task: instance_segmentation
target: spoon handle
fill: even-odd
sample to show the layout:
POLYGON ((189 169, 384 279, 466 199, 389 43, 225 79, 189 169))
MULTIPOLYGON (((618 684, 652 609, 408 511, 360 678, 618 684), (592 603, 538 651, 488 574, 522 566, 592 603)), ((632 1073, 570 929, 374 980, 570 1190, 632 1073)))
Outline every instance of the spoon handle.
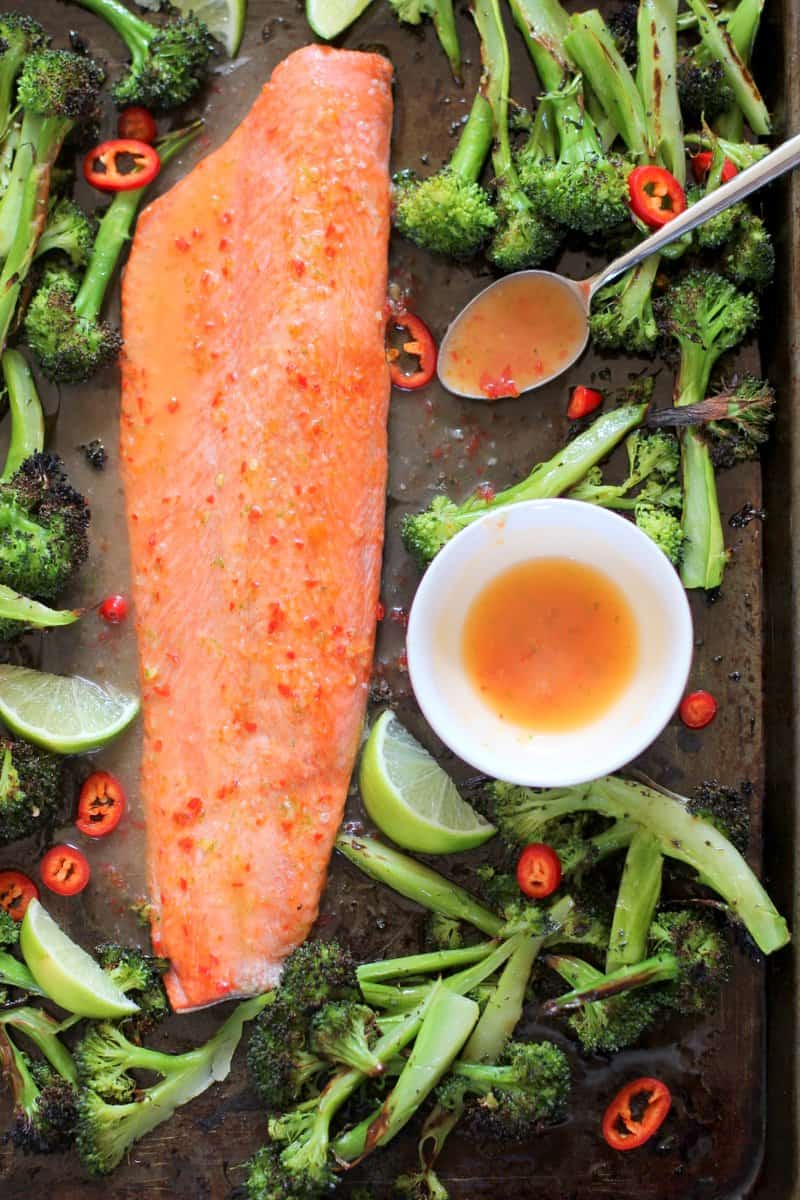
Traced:
POLYGON ((796 134, 763 158, 739 173, 731 180, 704 197, 637 245, 607 265, 604 269, 587 281, 590 298, 598 290, 628 270, 706 221, 775 179, 800 163, 800 134, 796 134))

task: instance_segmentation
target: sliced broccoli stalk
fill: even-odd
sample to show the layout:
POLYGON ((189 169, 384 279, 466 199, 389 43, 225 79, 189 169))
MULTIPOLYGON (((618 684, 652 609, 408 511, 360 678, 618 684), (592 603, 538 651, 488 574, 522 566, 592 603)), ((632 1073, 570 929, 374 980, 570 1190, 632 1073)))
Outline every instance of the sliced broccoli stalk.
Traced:
POLYGON ((510 0, 514 19, 525 41, 541 84, 547 92, 554 92, 561 88, 569 75, 574 74, 574 66, 566 52, 565 40, 570 28, 568 16, 558 0, 510 0))
POLYGON ((659 269, 660 255, 651 255, 636 267, 627 272, 617 280, 601 289, 593 298, 589 322, 592 340, 600 350, 613 352, 622 351, 650 356, 654 353, 659 341, 659 330, 653 309, 652 288, 659 269))
POLYGON ((477 252, 496 227, 497 219, 488 194, 478 181, 492 143, 492 111, 480 90, 476 95, 468 118, 449 163, 438 172, 424 180, 418 180, 412 172, 404 172, 395 178, 395 225, 402 234, 423 248, 455 258, 469 258, 477 252))
POLYGON ((426 16, 432 20, 440 44, 446 55, 455 81, 461 82, 461 53, 452 0, 390 0, 390 4, 398 20, 413 25, 420 25, 426 16))
MULTIPOLYGON (((644 991, 634 991, 600 1001, 587 1001, 569 1013, 569 1025, 586 1053, 610 1055, 635 1044, 660 1016, 662 1011, 661 999, 657 988, 644 991)), ((582 988, 587 990, 602 983, 605 978, 602 972, 580 958, 566 955, 547 955, 545 963, 558 973, 573 989, 582 988)))
MULTIPOLYGON (((397 986, 365 981, 361 984, 362 995, 370 1006, 392 1013, 406 1012, 425 1001, 430 994, 432 983, 409 984, 397 986)), ((463 995, 471 993, 493 975, 515 950, 519 939, 528 934, 516 933, 510 935, 503 941, 483 960, 446 977, 448 989, 463 995)), ((550 932, 551 924, 545 914, 540 922, 543 932, 550 932)))
POLYGON ((686 162, 678 88, 677 49, 677 0, 642 0, 639 6, 637 27, 639 52, 636 79, 648 124, 652 134, 656 159, 664 165, 683 186, 686 175, 686 162))
POLYGON ((570 17, 570 30, 565 39, 566 51, 576 63, 633 157, 638 161, 649 161, 655 152, 643 102, 632 74, 616 48, 613 37, 600 13, 594 9, 570 17))
MULTIPOLYGON (((764 5, 764 0, 740 0, 729 14, 727 25, 727 35, 742 61, 749 66, 751 59, 764 5)), ((732 94, 716 122, 717 131, 729 140, 740 141, 744 138, 744 120, 742 111, 732 94)), ((716 13, 717 21, 721 22, 722 14, 716 13)))
POLYGON ((488 257, 500 270, 511 271, 539 265, 553 255, 561 243, 562 233, 539 213, 522 188, 512 156, 508 120, 508 103, 510 79, 510 58, 498 0, 476 0, 472 12, 480 36, 483 67, 482 89, 492 109, 494 137, 492 159, 497 186, 498 227, 488 249, 488 257))
POLYGON ((650 927, 660 898, 663 866, 663 858, 658 839, 647 830, 642 829, 635 834, 628 849, 617 895, 606 957, 605 968, 607 975, 622 966, 641 961, 646 952, 650 927))
MULTIPOLYGON (((83 280, 78 281, 70 271, 49 267, 32 299, 25 318, 24 329, 28 344, 36 355, 46 377, 64 383, 84 382, 97 371, 115 360, 121 347, 121 339, 118 331, 99 317, 110 281, 130 236, 138 210, 147 190, 147 186, 116 193, 100 222, 83 280)), ((195 138, 202 127, 201 120, 184 129, 171 133, 157 143, 162 166, 179 153, 195 138)))
POLYGON ((718 23, 706 0, 686 0, 698 20, 698 31, 702 42, 711 56, 722 64, 725 78, 732 91, 736 102, 754 133, 760 136, 766 136, 772 130, 769 112, 745 61, 739 51, 731 34, 729 21, 727 31, 718 23))
POLYGON ((668 507, 679 508, 681 503, 679 480, 680 462, 680 447, 675 437, 652 434, 637 430, 626 438, 625 446, 628 459, 628 475, 622 483, 615 485, 604 483, 601 468, 595 467, 566 495, 570 498, 621 511, 633 511, 641 501, 648 501, 668 507))
POLYGON ((30 369, 22 355, 17 350, 6 350, 0 359, 0 364, 7 393, 11 420, 11 429, 8 448, 0 482, 7 482, 19 469, 25 460, 43 450, 45 433, 43 410, 30 369))
POLYGON ((134 14, 118 0, 78 0, 80 6, 104 19, 126 44, 131 60, 127 73, 114 87, 113 96, 118 106, 137 105, 163 110, 181 106, 193 98, 206 78, 214 45, 206 25, 195 15, 171 17, 161 26, 151 25, 134 14))
POLYGON ((437 496, 423 513, 405 516, 402 527, 402 538, 407 549, 422 570, 454 535, 487 512, 518 502, 534 499, 546 499, 561 495, 577 484, 589 470, 609 454, 625 436, 642 423, 648 404, 624 405, 602 415, 550 459, 535 466, 528 477, 516 485, 490 496, 480 493, 474 494, 459 505, 445 496, 437 496))
MULTIPOLYGON (((229 1074, 232 1058, 240 1040, 244 1023, 256 1017, 268 1001, 268 996, 260 996, 239 1004, 213 1037, 205 1045, 183 1054, 173 1055, 145 1049, 125 1040, 127 1048, 120 1049, 117 1063, 126 1062, 133 1066, 147 1056, 147 1069, 157 1071, 163 1078, 152 1086, 138 1090, 134 1099, 122 1104, 109 1103, 90 1087, 83 1087, 78 1103, 77 1148, 84 1167, 93 1175, 103 1175, 112 1172, 135 1142, 174 1114, 176 1109, 202 1093, 214 1082, 225 1079, 229 1074)), ((84 1071, 91 1070, 93 1079, 100 1066, 93 1058, 83 1064, 84 1071)))
POLYGON ((449 1194, 444 1186, 438 1178, 432 1167, 422 1167, 417 1171, 400 1176, 395 1180, 394 1193, 398 1200, 449 1200, 449 1194))
POLYGON ((376 983, 424 975, 438 974, 443 971, 471 965, 484 960, 497 948, 497 941, 486 941, 472 946, 438 950, 391 959, 385 959, 359 965, 356 970, 359 985, 369 982, 376 983))
POLYGON ((541 828, 547 821, 577 812, 593 811, 612 819, 633 820, 658 838, 663 855, 687 863, 697 874, 700 882, 718 893, 746 928, 761 951, 770 954, 788 942, 789 934, 786 923, 742 855, 713 824, 692 813, 685 799, 638 782, 613 776, 607 776, 589 783, 569 788, 546 789, 539 792, 498 782, 492 788, 494 819, 502 835, 525 843, 539 841, 541 828))
POLYGON ((13 1144, 25 1152, 44 1153, 61 1152, 69 1147, 75 1135, 78 1076, 72 1056, 57 1036, 59 1025, 50 1015, 37 1009, 24 1006, 0 1013, 0 1068, 10 1082, 14 1106, 13 1122, 9 1137, 13 1144), (25 1035, 42 1053, 44 1059, 35 1062, 18 1049, 10 1035, 11 1028, 25 1035))

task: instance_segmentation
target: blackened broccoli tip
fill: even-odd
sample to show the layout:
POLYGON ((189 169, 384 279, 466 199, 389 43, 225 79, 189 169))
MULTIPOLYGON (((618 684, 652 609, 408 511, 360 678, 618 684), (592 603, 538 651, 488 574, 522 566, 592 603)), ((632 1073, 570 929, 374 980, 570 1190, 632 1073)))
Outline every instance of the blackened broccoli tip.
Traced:
POLYGON ((731 107, 734 102, 733 92, 726 82, 722 63, 705 55, 701 47, 693 47, 678 59, 678 92, 680 106, 686 123, 697 125, 704 121, 709 121, 731 107))
POLYGON ((496 1064, 469 1063, 458 1060, 452 1068, 451 1083, 446 1083, 442 1094, 444 1108, 453 1102, 454 1096, 450 1089, 461 1083, 465 1097, 469 1097, 465 1116, 468 1125, 483 1136, 500 1140, 520 1140, 528 1136, 533 1128, 557 1122, 565 1114, 571 1087, 571 1072, 565 1055, 559 1047, 550 1041, 533 1043, 509 1042, 496 1064))
POLYGON ((718 920, 701 908, 695 907, 687 909, 667 909, 658 913, 650 929, 650 939, 654 953, 651 961, 657 976, 656 982, 665 984, 661 989, 665 1003, 683 1013, 702 1013, 710 1010, 717 1000, 720 988, 729 979, 731 960, 729 945, 718 920))
POLYGON ((46 225, 37 245, 36 256, 59 252, 67 256, 74 267, 82 267, 88 262, 94 242, 96 223, 73 201, 67 197, 56 197, 50 201, 46 225))
POLYGON ((302 943, 288 958, 284 964, 278 996, 280 1000, 298 1012, 313 1010, 332 1000, 348 1000, 360 998, 355 962, 351 953, 337 941, 312 940, 302 943))
POLYGON ((591 339, 599 349, 612 352, 621 351, 649 356, 654 354, 658 346, 660 334, 654 310, 652 293, 653 281, 652 269, 645 263, 629 271, 619 279, 603 288, 594 297, 589 319, 591 339))
POLYGON ((714 824, 737 848, 740 852, 745 853, 749 845, 751 822, 750 789, 745 785, 738 789, 724 785, 715 779, 706 779, 698 786, 692 796, 687 799, 687 807, 690 812, 714 824))
POLYGON ((588 1054, 612 1055, 635 1045, 647 1031, 653 1027, 661 1017, 663 1011, 659 996, 643 991, 636 991, 620 996, 587 1004, 569 1016, 568 1025, 577 1038, 583 1051, 588 1054))
POLYGON ((637 28, 638 4, 629 0, 625 0, 622 4, 610 13, 607 24, 619 54, 628 66, 635 66, 638 58, 638 33, 637 28))
POLYGON ((675 338, 684 352, 696 348, 694 352, 710 357, 712 364, 725 350, 733 348, 753 329, 759 318, 759 305, 752 293, 739 291, 733 283, 723 275, 707 268, 697 267, 689 270, 677 278, 656 303, 657 316, 664 331, 675 338))
POLYGON ((760 292, 772 282, 775 269, 775 251, 771 237, 762 219, 747 210, 739 223, 737 230, 722 259, 722 270, 733 282, 742 287, 751 287, 760 292))
POLYGON ((0 736, 0 844, 6 844, 28 836, 54 822, 57 816, 62 798, 64 776, 62 759, 26 742, 0 736))
POLYGON ((67 269, 51 267, 45 273, 29 304, 24 323, 25 339, 40 363, 43 373, 51 380, 63 383, 84 382, 102 368, 117 360, 122 343, 118 330, 95 316, 83 316, 75 302, 79 294, 79 282, 67 269))
POLYGON ((302 1179, 294 1177, 281 1165, 279 1147, 269 1143, 260 1148, 253 1157, 245 1163, 246 1174, 244 1188, 248 1200, 317 1200, 319 1191, 302 1179))
POLYGON ((308 1020, 292 1010, 290 1005, 275 1001, 263 1011, 253 1025, 248 1045, 247 1058, 248 1074, 252 1085, 266 1107, 271 1110, 284 1110, 297 1098, 316 1091, 316 1083, 322 1073, 330 1069, 330 1064, 311 1051, 308 1045, 308 1020))
POLYGON ((378 1039, 379 1031, 375 1013, 367 1005, 352 1001, 328 1003, 316 1012, 311 1022, 310 1033, 310 1047, 312 1052, 334 1064, 342 1064, 358 1070, 369 1076, 381 1074, 384 1068, 372 1049, 378 1039))
POLYGON ((7 1136, 12 1144, 24 1153, 46 1154, 64 1152, 75 1139, 77 1115, 77 1092, 71 1083, 45 1061, 34 1061, 14 1044, 6 1028, 0 1030, 0 1065, 6 1078, 10 1080, 13 1106, 12 1123, 7 1136))
POLYGON ((61 459, 54 455, 38 453, 29 457, 11 479, 0 483, 0 582, 22 594, 46 601, 52 600, 70 583, 88 555, 87 531, 90 514, 85 499, 69 485, 61 459))
POLYGON ((213 49, 213 41, 206 25, 194 14, 170 17, 160 26, 152 25, 125 8, 118 0, 79 0, 82 6, 106 20, 127 45, 131 60, 127 73, 113 87, 113 96, 118 106, 139 105, 162 110, 177 107, 192 99, 206 78, 213 49))
POLYGON ((683 557, 686 540, 686 535, 681 524, 680 517, 669 507, 643 499, 634 507, 634 517, 637 527, 653 541, 675 567, 679 566, 683 557))
POLYGON ((18 78, 17 87, 17 99, 23 109, 40 117, 58 117, 73 123, 90 119, 95 115, 100 89, 104 80, 104 73, 101 67, 90 58, 64 50, 42 49, 28 55, 18 78))
MULTIPOLYGON (((743 217, 748 211, 746 204, 738 203, 728 208, 704 221, 693 233, 698 246, 705 250, 716 250, 727 243, 733 237, 743 217)), ((707 194, 705 188, 698 186, 687 189, 687 200, 691 206, 707 194)))
POLYGON ((83 451, 88 464, 96 471, 102 471, 105 467, 108 457, 108 453, 103 443, 100 439, 94 439, 80 446, 83 451))

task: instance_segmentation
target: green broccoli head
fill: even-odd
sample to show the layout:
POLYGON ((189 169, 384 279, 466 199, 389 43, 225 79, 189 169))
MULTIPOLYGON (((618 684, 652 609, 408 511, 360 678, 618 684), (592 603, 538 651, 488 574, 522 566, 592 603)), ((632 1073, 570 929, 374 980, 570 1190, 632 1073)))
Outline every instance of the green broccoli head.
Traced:
POLYGON ((554 256, 563 242, 563 231, 549 220, 524 198, 519 190, 512 193, 501 185, 498 190, 497 207, 498 225, 487 252, 488 259, 502 271, 510 272, 539 266, 554 256))
POLYGON ((33 18, 21 12, 0 13, 0 58, 9 55, 19 56, 23 59, 33 52, 47 48, 50 40, 44 28, 33 18))
POLYGON ((357 1069, 367 1075, 377 1075, 382 1073, 383 1065, 373 1052, 373 1048, 380 1034, 374 1011, 366 1005, 353 1001, 325 1003, 313 1016, 310 1031, 310 1048, 313 1053, 334 1064, 342 1064, 357 1069))
POLYGON ((659 547, 674 566, 679 566, 683 555, 686 537, 681 525, 680 519, 671 508, 646 500, 642 500, 636 504, 634 511, 635 522, 638 528, 644 533, 659 547))
POLYGON ((617 156, 590 155, 580 161, 572 163, 555 163, 538 171, 535 192, 537 205, 546 218, 556 225, 575 230, 589 236, 607 233, 630 219, 629 198, 627 178, 632 166, 617 156))
MULTIPOLYGON (((748 211, 746 204, 738 203, 709 218, 694 231, 694 237, 698 246, 704 250, 717 250, 731 240, 738 229, 741 221, 748 211)), ((705 188, 697 186, 687 189, 687 199, 690 205, 695 204, 707 194, 705 188)))
POLYGON ((639 266, 628 272, 618 280, 600 290, 593 299, 589 321, 592 340, 600 350, 612 352, 622 351, 649 356, 655 352, 659 339, 659 329, 653 306, 651 277, 639 266))
POLYGON ((128 29, 117 29, 128 44, 132 59, 128 73, 113 87, 113 97, 118 106, 140 105, 159 110, 177 107, 191 100, 202 85, 207 73, 213 49, 213 41, 206 25, 194 14, 172 18, 159 28, 133 17, 128 29))
POLYGON ((654 953, 658 955, 669 954, 677 959, 677 969, 674 981, 659 989, 664 1003, 685 1014, 708 1012, 714 1006, 720 988, 730 975, 730 951, 723 933, 715 919, 697 906, 691 909, 664 910, 658 913, 650 928, 650 938, 654 953))
POLYGON ((734 347, 750 332, 757 322, 759 314, 758 304, 753 294, 739 291, 731 281, 721 274, 705 268, 693 268, 677 278, 656 304, 657 316, 664 331, 674 337, 681 346, 698 346, 715 360, 725 351, 734 347))
POLYGON ((462 926, 458 919, 445 916, 438 913, 433 912, 428 915, 425 925, 425 942, 428 949, 460 949, 464 944, 464 934, 462 926))
POLYGON ((149 955, 137 947, 122 947, 116 944, 104 944, 97 947, 95 953, 100 964, 120 989, 131 997, 139 1006, 139 1011, 128 1019, 139 1035, 151 1028, 170 1014, 171 1010, 163 982, 163 977, 170 965, 167 959, 149 955))
POLYGON ((79 288, 78 281, 66 269, 50 267, 45 273, 29 305, 24 322, 24 330, 27 343, 38 359, 44 374, 51 380, 63 383, 83 382, 103 367, 116 361, 122 344, 119 332, 110 325, 98 319, 82 317, 74 304, 79 288))
POLYGON ((291 1104, 297 1097, 316 1092, 316 1084, 320 1075, 330 1069, 330 1064, 311 1051, 308 1042, 308 1020, 288 1003, 282 1003, 279 997, 259 1015, 253 1025, 247 1053, 248 1072, 252 1084, 265 1106, 271 1110, 282 1110, 291 1104))
POLYGON ((355 962, 351 954, 339 942, 314 940, 302 943, 289 957, 284 964, 279 991, 280 1000, 298 1013, 313 1011, 330 1001, 356 1000, 360 998, 355 962))
POLYGON ((332 1167, 329 1155, 328 1122, 319 1118, 317 1102, 313 1101, 269 1120, 268 1125, 269 1134, 273 1141, 279 1141, 287 1143, 280 1155, 280 1163, 298 1185, 306 1188, 309 1196, 323 1196, 336 1187, 337 1178, 332 1167))
POLYGON ((404 545, 422 571, 430 563, 439 551, 467 522, 463 521, 461 508, 443 494, 435 497, 425 510, 417 514, 406 514, 403 520, 401 530, 404 545))
POLYGON ((75 123, 91 120, 96 113, 100 89, 104 79, 104 73, 97 63, 85 56, 63 50, 41 49, 28 55, 18 78, 17 99, 22 108, 41 117, 57 117, 75 123))
POLYGON ((450 168, 446 167, 424 180, 417 180, 412 173, 405 172, 395 177, 395 225, 401 234, 425 249, 456 259, 473 258, 497 227, 497 216, 487 192, 479 183, 465 178, 450 168))
POLYGON ((122 1103, 132 1100, 136 1091, 136 1081, 129 1073, 131 1044, 118 1026, 110 1022, 97 1022, 89 1025, 83 1037, 75 1047, 74 1056, 81 1084, 106 1100, 122 1103))
MULTIPOLYGON (((565 1054, 552 1042, 528 1043, 510 1041, 495 1064, 474 1064, 458 1062, 454 1065, 453 1078, 465 1085, 465 1094, 469 1095, 465 1116, 467 1124, 477 1135, 494 1140, 522 1140, 529 1137, 533 1127, 556 1123, 565 1113, 571 1086, 571 1074, 565 1054)), ((452 1099, 445 1085, 443 1107, 447 1106, 452 1099)))
POLYGON ((732 281, 741 287, 751 287, 760 292, 769 285, 773 279, 775 267, 775 252, 771 237, 762 219, 747 210, 739 223, 735 236, 727 247, 722 260, 722 270, 732 281))
POLYGON ((57 756, 48 753, 29 743, 2 737, 0 741, 0 844, 12 842, 28 836, 54 822, 63 796, 63 761, 57 756))
POLYGON ((6 949, 17 945, 19 940, 20 922, 15 919, 5 908, 0 907, 0 949, 6 949))
POLYGON ((96 225, 73 200, 66 196, 56 197, 50 200, 47 222, 37 245, 36 254, 37 258, 49 253, 58 252, 66 254, 75 268, 83 266, 88 262, 94 243, 96 225))
POLYGON ((54 599, 70 582, 88 555, 87 529, 89 522, 89 512, 85 499, 69 485, 61 460, 53 455, 36 453, 25 460, 19 470, 10 480, 0 483, 0 582, 24 595, 47 601, 54 599))
POLYGON ((659 993, 654 989, 645 989, 610 998, 606 1000, 587 1003, 577 1010, 569 1014, 568 1024, 584 1051, 589 1054, 612 1055, 637 1043, 641 1037, 660 1017, 662 1010, 659 993))
POLYGON ((317 1200, 320 1195, 319 1189, 305 1176, 297 1175, 289 1171, 282 1165, 278 1148, 270 1143, 260 1148, 257 1152, 245 1165, 247 1172, 244 1188, 248 1200, 317 1200))

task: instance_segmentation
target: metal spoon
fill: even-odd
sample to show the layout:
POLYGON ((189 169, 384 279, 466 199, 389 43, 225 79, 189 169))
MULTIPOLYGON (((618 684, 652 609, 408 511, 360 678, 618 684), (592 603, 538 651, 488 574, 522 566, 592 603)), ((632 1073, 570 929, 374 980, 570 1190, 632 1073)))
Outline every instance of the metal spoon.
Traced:
POLYGON ((592 298, 597 291, 628 270, 706 221, 798 165, 800 161, 800 134, 796 134, 767 155, 703 198, 590 278, 582 281, 571 280, 554 272, 535 270, 517 272, 498 279, 473 298, 450 324, 441 343, 437 370, 441 382, 445 388, 455 394, 475 399, 486 399, 486 393, 463 391, 455 381, 447 377, 448 343, 466 314, 489 293, 497 293, 514 279, 543 277, 562 286, 574 297, 584 318, 583 336, 576 339, 574 353, 548 376, 536 378, 533 382, 514 380, 520 392, 529 391, 542 386, 568 369, 583 352, 589 337, 588 319, 592 298))

